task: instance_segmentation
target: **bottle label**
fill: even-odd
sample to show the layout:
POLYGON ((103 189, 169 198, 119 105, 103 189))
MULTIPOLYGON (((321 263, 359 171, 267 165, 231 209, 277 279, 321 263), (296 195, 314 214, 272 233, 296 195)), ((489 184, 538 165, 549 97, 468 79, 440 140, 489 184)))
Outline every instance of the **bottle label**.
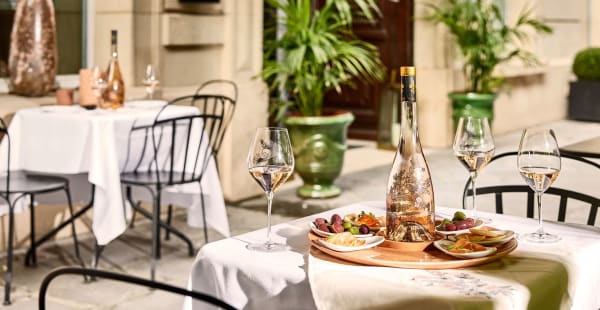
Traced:
POLYGON ((416 81, 415 76, 401 76, 401 101, 405 102, 415 102, 416 100, 416 87, 415 83, 416 81))

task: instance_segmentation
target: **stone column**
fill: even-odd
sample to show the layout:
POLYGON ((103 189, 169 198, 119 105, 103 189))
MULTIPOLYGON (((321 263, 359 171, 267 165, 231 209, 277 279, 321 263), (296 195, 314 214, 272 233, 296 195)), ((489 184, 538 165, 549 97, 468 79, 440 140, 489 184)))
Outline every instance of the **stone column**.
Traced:
POLYGON ((247 0, 243 1, 231 0, 222 0, 224 7, 224 34, 226 43, 223 47, 222 62, 223 76, 231 78, 237 83, 239 90, 239 96, 235 114, 222 147, 219 160, 223 189, 226 199, 231 200, 237 200, 262 193, 259 187, 249 175, 247 169, 246 160, 248 148, 256 128, 267 125, 268 93, 266 86, 262 80, 256 77, 262 69, 263 17, 263 0, 247 0))

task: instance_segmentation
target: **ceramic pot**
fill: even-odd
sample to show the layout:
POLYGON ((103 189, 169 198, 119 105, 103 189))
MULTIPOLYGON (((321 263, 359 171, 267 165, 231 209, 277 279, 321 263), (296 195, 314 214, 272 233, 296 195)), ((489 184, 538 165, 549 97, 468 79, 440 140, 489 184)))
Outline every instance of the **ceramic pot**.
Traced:
POLYGON ((349 112, 335 112, 330 115, 315 117, 290 116, 286 119, 285 124, 289 131, 295 158, 295 170, 305 183, 296 192, 302 198, 328 198, 337 196, 341 193, 341 189, 332 183, 339 176, 343 165, 344 155, 346 148, 346 142, 347 130, 354 118, 353 114, 349 112))
POLYGON ((481 117, 487 117, 491 127, 494 115, 493 112, 493 104, 498 94, 462 93, 451 93, 447 96, 452 100, 453 110, 452 116, 454 124, 454 129, 456 129, 460 117, 472 116, 481 117))
POLYGON ((57 64, 56 33, 56 27, 54 6, 52 0, 20 0, 16 6, 10 46, 9 65, 11 88, 11 93, 27 96, 42 96, 50 92, 54 86, 57 64))

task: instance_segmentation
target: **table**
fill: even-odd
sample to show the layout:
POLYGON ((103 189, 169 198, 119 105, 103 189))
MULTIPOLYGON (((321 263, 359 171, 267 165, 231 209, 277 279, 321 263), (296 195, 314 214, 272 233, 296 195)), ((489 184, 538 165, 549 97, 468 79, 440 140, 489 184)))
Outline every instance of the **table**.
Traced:
MULTIPOLYGON (((426 270, 363 266, 357 266, 330 258, 325 258, 315 249, 310 250, 307 239, 308 223, 316 217, 330 217, 334 212, 341 215, 363 211, 385 214, 385 202, 362 202, 274 226, 273 233, 275 241, 287 242, 291 247, 290 251, 275 253, 250 252, 243 247, 247 243, 265 240, 265 229, 259 230, 211 243, 202 247, 193 266, 188 283, 190 288, 216 296, 239 308, 252 309, 457 309, 469 307, 473 309, 598 309, 600 305, 600 266, 597 262, 600 252, 600 228, 547 222, 543 227, 548 231, 560 234, 564 240, 555 244, 535 244, 521 241, 517 249, 501 260, 484 265, 462 269, 440 270, 426 270)), ((537 229, 537 220, 482 212, 493 220, 495 226, 522 234, 537 229)), ((205 309, 201 304, 186 300, 185 309, 205 309)), ((437 207, 436 214, 452 215, 455 209, 437 207)))
POLYGON ((560 149, 561 152, 570 154, 575 156, 584 157, 596 158, 600 158, 600 137, 594 138, 577 143, 576 144, 568 145, 560 149))
MULTIPOLYGON (((16 113, 9 127, 9 133, 11 137, 11 169, 58 174, 76 174, 85 173, 89 182, 95 186, 92 229, 97 241, 98 245, 105 245, 125 231, 127 207, 125 209, 119 174, 132 168, 126 166, 128 147, 134 155, 143 147, 134 141, 130 144, 129 132, 133 125, 152 124, 157 114, 167 102, 161 101, 138 102, 126 102, 124 108, 116 110, 86 110, 78 106, 46 106, 21 110, 16 113)), ((220 183, 214 160, 209 165, 202 182, 205 197, 207 221, 209 225, 223 235, 229 236, 229 227, 220 183)), ((183 186, 171 188, 163 195, 163 202, 188 207, 188 224, 195 227, 202 227, 202 210, 200 206, 200 189, 197 183, 183 186)), ((161 115, 172 117, 197 113, 197 108, 188 106, 171 106, 161 115)), ((0 151, 6 154, 6 144, 2 144, 0 151)))

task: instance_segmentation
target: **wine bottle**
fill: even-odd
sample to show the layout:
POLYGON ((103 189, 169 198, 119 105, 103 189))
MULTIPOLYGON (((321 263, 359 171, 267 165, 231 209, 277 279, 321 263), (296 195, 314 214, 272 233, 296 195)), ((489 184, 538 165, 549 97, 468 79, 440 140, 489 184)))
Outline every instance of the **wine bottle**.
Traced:
POLYGON ((107 87, 103 95, 104 102, 102 108, 107 108, 116 109, 123 106, 125 95, 125 87, 118 61, 117 42, 117 30, 111 30, 111 57, 106 71, 107 77, 107 87))
POLYGON ((388 180, 386 192, 386 238, 391 241, 404 242, 422 242, 434 240, 434 195, 432 182, 429 169, 419 140, 417 121, 416 92, 416 67, 401 67, 401 99, 400 140, 388 180))

